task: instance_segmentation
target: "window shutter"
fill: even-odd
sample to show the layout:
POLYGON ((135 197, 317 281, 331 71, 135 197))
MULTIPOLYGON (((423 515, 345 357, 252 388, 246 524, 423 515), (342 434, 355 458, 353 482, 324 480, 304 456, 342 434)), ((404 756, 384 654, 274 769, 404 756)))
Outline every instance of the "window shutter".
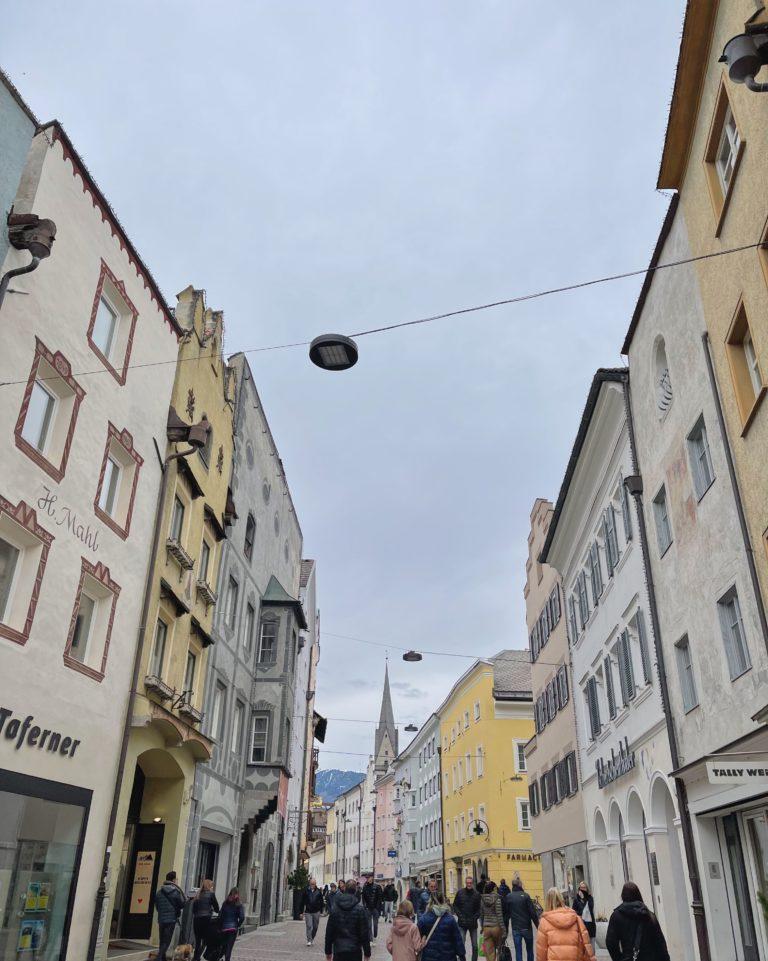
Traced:
POLYGON ((622 699, 625 706, 635 697, 635 686, 628 631, 626 629, 620 636, 617 648, 622 699))
POLYGON ((587 683, 587 698, 590 721, 591 734, 594 740, 599 734, 601 729, 599 713, 599 705, 597 696, 596 681, 594 677, 590 677, 587 683))
POLYGON ((578 790, 578 777, 576 756, 576 752, 571 752, 567 758, 569 777, 569 796, 574 795, 578 790))
POLYGON ((536 801, 536 782, 532 782, 529 786, 528 792, 529 794, 529 807, 531 815, 535 817, 538 813, 536 801))
POLYGON ((578 639, 578 634, 576 618, 574 598, 572 596, 568 598, 568 618, 570 641, 573 645, 578 639))
POLYGON ((627 542, 631 541, 633 536, 633 530, 631 516, 631 508, 629 495, 623 478, 621 484, 621 502, 625 536, 627 542))
POLYGON ((567 668, 563 665, 558 671, 557 677, 560 708, 564 708, 568 701, 569 696, 567 672, 567 668))
POLYGON ((617 715, 612 663, 610 657, 604 657, 604 671, 606 682, 606 688, 609 712, 609 716, 612 720, 617 715))
POLYGON ((736 650, 734 640, 728 615, 728 599, 726 598, 719 602, 717 606, 720 621, 721 631, 723 637, 729 673, 732 680, 738 676, 742 672, 737 651, 736 650))
POLYGON ((604 510, 602 522, 602 532, 605 551, 606 562, 609 578, 613 575, 612 551, 610 547, 608 526, 607 511, 604 510))
POLYGON ((544 811, 548 810, 549 806, 548 780, 547 775, 547 771, 541 774, 540 782, 541 804, 544 811))
POLYGON ((638 636, 644 680, 645 684, 652 683, 652 668, 648 643, 644 621, 644 617, 642 611, 638 611, 636 620, 638 636))

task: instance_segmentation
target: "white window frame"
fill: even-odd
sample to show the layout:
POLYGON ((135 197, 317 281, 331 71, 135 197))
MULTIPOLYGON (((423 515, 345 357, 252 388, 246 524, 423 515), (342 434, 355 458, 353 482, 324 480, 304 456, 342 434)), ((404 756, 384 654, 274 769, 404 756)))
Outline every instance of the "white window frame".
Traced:
POLYGON ((242 746, 242 733, 245 714, 245 703, 236 698, 235 707, 233 713, 233 720, 230 745, 232 753, 239 754, 242 746))
POLYGON ((481 715, 480 701, 475 701, 474 706, 474 718, 475 722, 479 722, 481 715))
POLYGON ((481 745, 477 747, 476 766, 476 773, 478 779, 483 777, 484 773, 484 753, 483 746, 481 745))
POLYGON ((666 486, 662 484, 653 499, 652 503, 657 536, 657 543, 660 556, 664 556, 674 541, 674 537, 669 512, 667 497, 666 486))
POLYGON ((17 586, 23 564, 24 548, 7 536, 0 535, 0 539, 17 553, 13 562, 14 566, 8 582, 7 594, 0 610, 0 623, 8 625, 9 621, 6 618, 12 610, 17 586))
POLYGON ((117 340, 117 335, 119 326, 121 319, 121 313, 113 304, 103 291, 100 296, 91 338, 93 342, 103 356, 111 363, 113 349, 117 340), (109 340, 106 349, 96 340, 96 326, 102 306, 104 306, 110 315, 112 323, 109 340))
POLYGON ((715 481, 715 477, 704 417, 701 415, 692 429, 686 437, 694 491, 699 502, 715 481))
POLYGON ((105 472, 101 487, 99 499, 99 508, 111 517, 115 517, 115 510, 118 504, 120 488, 123 474, 123 466, 112 453, 108 451, 106 462, 105 472))
POLYGON ((72 638, 72 643, 69 649, 69 656, 83 664, 88 665, 88 652, 99 610, 100 598, 94 596, 84 588, 80 592, 78 598, 78 607, 76 616, 75 627, 72 638), (85 633, 78 643, 78 650, 75 654, 75 634, 77 630, 77 619, 80 615, 83 598, 87 598, 92 605, 89 619, 87 623, 87 628, 85 633))
POLYGON ((516 798, 517 810, 518 831, 527 832, 531 832, 531 824, 530 803, 528 799, 516 798))
POLYGON ((466 783, 472 783, 472 756, 470 752, 467 752, 465 756, 465 777, 466 783))
POLYGON ((747 369, 754 392, 755 398, 759 396, 763 388, 762 377, 751 331, 747 326, 742 342, 742 348, 744 353, 747 369))
POLYGON ((741 143, 741 139, 732 109, 729 103, 726 109, 715 155, 715 166, 724 198, 726 197, 732 183, 737 159, 741 143))
POLYGON ((527 761, 524 752, 525 746, 527 742, 525 740, 517 739, 514 742, 514 752, 515 773, 520 774, 527 773, 527 761))
POLYGON ((35 378, 21 433, 22 438, 41 454, 45 456, 47 452, 58 410, 59 398, 56 393, 45 385, 40 378, 35 378), (28 434, 30 422, 29 416, 32 405, 32 398, 37 390, 43 393, 46 399, 46 411, 41 423, 36 439, 32 439, 28 434))
MULTIPOLYGON (((269 712, 256 712, 252 715, 251 726, 251 735, 249 751, 250 764, 267 763, 269 760, 269 735, 271 718, 269 712), (256 740, 255 722, 262 719, 265 721, 263 736, 264 746, 263 744, 264 756, 262 760, 254 760, 255 738, 256 740)), ((261 731, 259 736, 262 736, 261 731)))
POLYGON ((752 666, 750 654, 737 590, 735 585, 719 599, 717 605, 722 634, 731 681, 734 681, 750 670, 752 666), (735 621, 728 613, 731 604, 735 615, 735 621), (732 646, 735 640, 737 646, 732 646))
POLYGON ((686 714, 700 706, 694 672, 692 654, 688 635, 685 635, 675 643, 675 652, 683 709, 686 714))
POLYGON ((162 678, 164 669, 166 656, 168 648, 168 642, 170 630, 170 626, 163 618, 158 616, 156 620, 155 633, 149 667, 149 675, 162 678), (158 657, 158 644, 159 628, 162 625, 164 632, 162 644, 162 652, 157 665, 158 657))

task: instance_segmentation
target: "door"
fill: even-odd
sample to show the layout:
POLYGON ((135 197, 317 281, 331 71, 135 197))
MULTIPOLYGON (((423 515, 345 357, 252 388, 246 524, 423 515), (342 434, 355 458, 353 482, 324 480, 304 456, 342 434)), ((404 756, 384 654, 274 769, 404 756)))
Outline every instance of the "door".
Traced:
POLYGON ((195 885, 200 888, 203 880, 208 879, 215 881, 218 856, 218 844, 207 841, 201 841, 200 844, 198 864, 198 870, 195 885))
POLYGON ((266 847, 264 857, 264 864, 262 880, 262 894, 260 923, 264 925, 272 922, 273 918, 272 900, 274 861, 274 843, 270 841, 266 847))
POLYGON ((756 933, 742 845, 739 830, 738 819, 734 813, 722 819, 733 887, 735 904, 744 953, 744 961, 759 961, 756 933))
POLYGON ((164 824, 136 824, 133 847, 126 879, 121 936, 125 938, 145 940, 150 939, 154 912, 154 901, 157 888, 163 842, 164 824))
MULTIPOLYGON (((768 811, 764 810, 744 815, 744 822, 748 844, 752 873, 755 889, 768 895, 768 811)), ((761 932, 764 950, 766 946, 766 925, 758 913, 758 921, 761 925, 761 932)))

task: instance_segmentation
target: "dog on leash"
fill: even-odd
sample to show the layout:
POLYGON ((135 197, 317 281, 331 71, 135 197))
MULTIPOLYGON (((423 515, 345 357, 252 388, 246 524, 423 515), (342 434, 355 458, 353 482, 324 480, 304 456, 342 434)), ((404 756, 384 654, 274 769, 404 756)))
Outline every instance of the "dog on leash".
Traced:
MULTIPOLYGON (((178 945, 174 951, 172 957, 172 961, 190 961, 193 955, 193 949, 192 945, 186 944, 184 945, 178 945)), ((147 961, 157 961, 159 954, 155 951, 150 951, 147 961)))

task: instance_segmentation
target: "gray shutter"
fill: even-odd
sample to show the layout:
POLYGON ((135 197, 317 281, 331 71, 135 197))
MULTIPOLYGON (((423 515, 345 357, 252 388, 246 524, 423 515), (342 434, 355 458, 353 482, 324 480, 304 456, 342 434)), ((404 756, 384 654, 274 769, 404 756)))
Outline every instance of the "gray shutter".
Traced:
POLYGON ((574 600, 573 596, 568 598, 568 621, 570 630, 569 632, 571 636, 570 640, 573 645, 578 639, 578 633, 574 600))
POLYGON ((621 502, 625 536, 628 542, 632 540, 633 534, 633 530, 631 516, 631 509, 628 491, 622 477, 621 486, 621 502))
POLYGON ((600 731, 599 705, 597 696, 596 681, 594 677, 590 677, 587 683, 587 698, 590 720, 591 733, 593 739, 599 735, 600 731))
POLYGON ((730 676, 732 681, 742 673, 739 657, 735 647, 734 641, 729 621, 727 603, 730 599, 730 596, 718 602, 717 606, 730 676))
POLYGON ((557 680, 558 680, 559 699, 561 708, 565 707, 568 701, 569 695, 567 671, 567 667, 563 666, 558 670, 557 680))
POLYGON ((635 686, 628 630, 625 630, 620 636, 618 644, 618 657, 620 680, 623 704, 628 705, 635 695, 635 686))
POLYGON ((639 609, 636 620, 638 636, 644 680, 647 685, 652 682, 652 668, 643 614, 639 609))
POLYGON ((604 670, 606 681, 606 687, 609 710, 609 715, 612 720, 616 715, 616 703, 613 676, 613 671, 610 657, 604 658, 604 670))
POLYGON ((577 770, 576 753, 572 751, 567 758, 569 774, 569 794, 574 795, 578 789, 578 774, 577 770))
POLYGON ((613 575, 614 568, 611 545, 610 544, 608 521, 608 513, 607 510, 603 512, 602 526, 602 530, 605 552, 606 562, 609 578, 613 575))

